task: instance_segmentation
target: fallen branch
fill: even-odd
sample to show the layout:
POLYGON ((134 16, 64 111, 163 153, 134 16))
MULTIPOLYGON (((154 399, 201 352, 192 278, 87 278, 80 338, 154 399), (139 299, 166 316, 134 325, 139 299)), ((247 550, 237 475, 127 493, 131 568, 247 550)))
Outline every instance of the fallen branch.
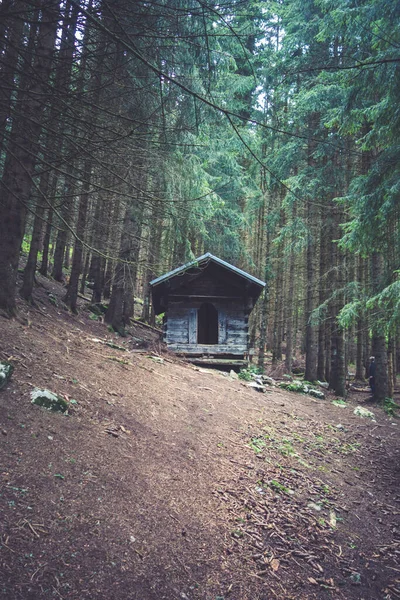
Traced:
POLYGON ((152 330, 160 334, 162 334, 162 330, 158 328, 152 326, 139 320, 132 318, 129 320, 134 324, 140 325, 144 327, 152 330))

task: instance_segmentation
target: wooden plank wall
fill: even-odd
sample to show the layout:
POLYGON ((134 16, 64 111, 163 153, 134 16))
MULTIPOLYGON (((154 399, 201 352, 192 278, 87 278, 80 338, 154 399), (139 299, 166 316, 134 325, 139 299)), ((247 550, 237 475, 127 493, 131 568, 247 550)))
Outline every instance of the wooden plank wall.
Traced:
MULTIPOLYGON (((202 302, 192 300, 185 306, 179 302, 171 303, 168 310, 164 331, 164 339, 168 345, 197 344, 197 311, 200 307, 202 302)), ((224 303, 220 302, 213 303, 218 311, 219 341, 219 345, 238 346, 238 345, 247 347, 248 339, 248 318, 247 313, 243 307, 238 307, 236 303, 231 301, 224 303)))

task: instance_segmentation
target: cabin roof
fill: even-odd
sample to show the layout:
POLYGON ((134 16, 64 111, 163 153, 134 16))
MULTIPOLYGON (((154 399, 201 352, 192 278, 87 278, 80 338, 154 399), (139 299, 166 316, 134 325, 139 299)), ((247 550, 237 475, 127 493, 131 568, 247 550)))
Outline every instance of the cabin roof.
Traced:
MULTIPOLYGON (((190 287, 193 281, 202 275, 203 272, 211 266, 218 269, 224 269, 231 280, 236 279, 236 288, 242 289, 243 296, 247 296, 256 301, 266 284, 260 280, 240 269, 215 256, 210 253, 207 253, 151 281, 150 284, 152 291, 153 306, 156 314, 159 314, 167 309, 168 303, 168 298, 171 290, 177 286, 183 291, 185 285, 190 287)), ((217 274, 213 274, 217 282, 220 276, 217 274)))
POLYGON ((208 252, 205 254, 151 281, 150 286, 154 287, 164 282, 177 275, 182 274, 193 267, 203 265, 212 262, 216 263, 224 267, 228 270, 263 288, 266 284, 262 281, 242 270, 215 256, 208 252))

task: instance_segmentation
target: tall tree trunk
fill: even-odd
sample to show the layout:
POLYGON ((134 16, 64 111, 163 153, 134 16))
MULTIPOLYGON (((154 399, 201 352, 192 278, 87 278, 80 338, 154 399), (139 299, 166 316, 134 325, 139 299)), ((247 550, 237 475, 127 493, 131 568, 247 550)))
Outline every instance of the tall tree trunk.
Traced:
POLYGON ((131 302, 130 298, 125 298, 126 290, 130 290, 133 298, 133 291, 130 283, 131 279, 130 264, 137 261, 137 255, 132 257, 133 246, 132 242, 136 231, 135 217, 132 211, 132 207, 128 205, 125 211, 119 256, 120 261, 116 266, 113 280, 110 304, 105 316, 105 321, 111 324, 115 331, 123 335, 125 331, 125 327, 133 313, 133 303, 125 308, 123 300, 131 302))
POLYGON ((46 278, 48 274, 50 247, 52 229, 53 217, 54 214, 52 206, 49 206, 44 237, 43 240, 43 251, 41 265, 39 271, 46 278))
POLYGON ((332 279, 332 294, 336 295, 331 301, 330 319, 331 325, 331 369, 329 382, 330 386, 338 396, 345 397, 346 393, 346 375, 345 354, 344 331, 338 322, 337 318, 340 311, 344 304, 343 291, 342 291, 344 279, 343 273, 344 269, 344 260, 341 252, 334 240, 338 238, 340 228, 341 214, 336 206, 333 212, 333 220, 331 234, 331 259, 332 279))
MULTIPOLYGON (((373 395, 375 401, 382 402, 388 397, 388 373, 387 356, 386 339, 382 329, 382 325, 379 321, 379 314, 371 324, 372 334, 372 350, 375 356, 376 367, 375 384, 375 392, 373 395)), ((372 271, 371 275, 373 292, 377 293, 382 287, 382 283, 384 272, 383 256, 375 252, 372 256, 371 265, 372 271)))
POLYGON ((387 360, 388 366, 388 397, 393 399, 394 394, 395 380, 394 357, 394 346, 395 348, 393 336, 390 334, 388 337, 387 360))
MULTIPOLYGON (((325 302, 327 295, 326 289, 327 283, 327 275, 328 267, 327 254, 328 238, 326 225, 321 227, 319 244, 320 246, 320 272, 319 295, 319 304, 320 306, 325 302)), ((318 334, 318 345, 317 368, 317 379, 324 382, 325 376, 326 352, 326 317, 319 323, 318 334)))
MULTIPOLYGON (((366 332, 366 323, 364 317, 360 317, 357 321, 357 329, 356 327, 357 335, 356 358, 356 371, 355 376, 356 380, 364 380, 365 376, 365 358, 364 351, 366 332)), ((364 260, 360 255, 358 258, 358 280, 362 288, 365 284, 364 267, 364 260)))
POLYGON ((84 165, 83 174, 82 189, 80 194, 76 232, 76 236, 73 255, 70 279, 64 301, 74 313, 77 313, 77 303, 79 280, 82 268, 83 242, 85 234, 86 222, 88 207, 92 164, 90 159, 86 159, 84 165))
POLYGON ((10 143, 7 152, 2 179, 0 183, 3 215, 0 221, 0 282, 0 307, 12 315, 16 313, 16 283, 19 254, 24 232, 27 206, 38 153, 37 145, 41 131, 41 123, 48 97, 48 82, 51 70, 58 20, 59 3, 55 0, 41 2, 41 18, 38 30, 33 67, 35 76, 21 93, 21 111, 14 119, 10 143))
MULTIPOLYGON (((41 243, 43 224, 43 218, 46 206, 45 199, 47 197, 49 190, 49 171, 46 171, 42 174, 39 186, 39 195, 35 210, 35 214, 31 242, 28 257, 23 276, 23 283, 21 289, 21 294, 23 298, 29 302, 33 302, 32 295, 34 282, 37 263, 37 258, 41 243)), ((55 176, 53 179, 53 186, 55 186, 55 176)))
POLYGON ((63 201, 61 206, 59 227, 55 243, 53 262, 52 277, 57 281, 62 282, 64 278, 63 273, 63 268, 67 239, 68 229, 71 225, 73 214, 74 198, 76 186, 76 182, 72 178, 72 174, 76 165, 74 161, 70 161, 67 166, 63 184, 63 201))
MULTIPOLYGON (((308 233, 306 259, 307 287, 306 296, 306 312, 305 310, 306 322, 305 351, 306 351, 305 376, 306 381, 314 381, 317 377, 317 343, 316 328, 312 321, 312 314, 315 307, 315 302, 314 298, 316 277, 315 256, 316 210, 313 204, 313 198, 308 198, 307 203, 307 221, 308 233)), ((308 153, 307 160, 310 172, 316 165, 314 154, 317 145, 313 139, 316 128, 319 122, 319 113, 311 113, 309 120, 309 130, 308 153)))
POLYGON ((314 244, 311 238, 313 234, 310 231, 307 249, 307 273, 306 318, 306 338, 305 345, 306 355, 305 380, 310 381, 316 380, 317 376, 317 351, 316 328, 311 321, 312 315, 314 308, 314 285, 315 277, 314 254, 314 244))
POLYGON ((289 283, 288 302, 287 325, 286 343, 285 366, 287 373, 292 373, 292 366, 294 346, 294 318, 293 318, 295 298, 295 281, 294 283, 295 275, 295 257, 293 249, 291 249, 289 260, 290 264, 289 273, 289 283))

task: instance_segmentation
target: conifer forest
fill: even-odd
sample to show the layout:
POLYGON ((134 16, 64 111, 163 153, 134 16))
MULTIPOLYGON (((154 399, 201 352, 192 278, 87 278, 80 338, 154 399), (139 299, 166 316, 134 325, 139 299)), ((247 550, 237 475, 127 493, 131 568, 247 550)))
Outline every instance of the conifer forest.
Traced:
POLYGON ((268 284, 252 315, 249 344, 256 349, 255 361, 263 369, 265 356, 291 373, 298 359, 305 361, 305 380, 327 381, 338 396, 344 396, 347 371, 364 380, 370 355, 376 356, 376 401, 391 398, 400 363, 400 3, 390 0, 81 0, 2 0, 0 7, 0 310, 11 318, 17 314, 17 298, 32 303, 37 273, 66 283, 64 303, 75 314, 79 294, 108 305, 104 320, 121 334, 133 315, 154 324, 149 291, 150 280, 209 251, 268 284))

